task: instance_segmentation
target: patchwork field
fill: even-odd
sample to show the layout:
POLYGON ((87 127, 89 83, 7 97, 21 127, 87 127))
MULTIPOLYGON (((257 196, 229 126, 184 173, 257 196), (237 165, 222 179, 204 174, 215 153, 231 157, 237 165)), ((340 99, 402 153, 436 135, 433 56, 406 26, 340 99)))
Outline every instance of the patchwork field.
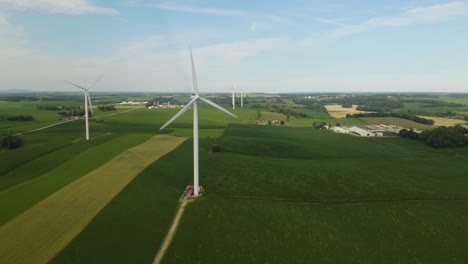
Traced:
POLYGON ((330 115, 335 118, 345 118, 347 114, 353 114, 362 113, 366 113, 366 111, 360 111, 356 109, 358 105, 354 105, 350 108, 343 108, 342 105, 326 105, 325 107, 330 115))
POLYGON ((125 151, 99 168, 73 182, 26 211, 6 224, 0 227, 0 263, 29 263, 38 262, 43 263, 49 261, 77 235, 93 218, 109 202, 137 175, 146 167, 175 148, 186 139, 184 138, 160 135, 152 138, 141 145, 125 151))
MULTIPOLYGON (((299 259, 305 262, 334 263, 404 263, 408 262, 439 263, 462 263, 466 257, 465 249, 468 245, 464 238, 468 235, 468 229, 462 224, 468 220, 468 169, 465 165, 468 149, 434 149, 418 142, 397 138, 361 138, 303 127, 264 127, 229 125, 220 143, 222 151, 211 155, 202 155, 202 165, 201 182, 208 192, 195 203, 188 205, 175 238, 164 259, 163 263, 181 263, 196 259, 202 263, 293 262, 299 259), (199 238, 195 247, 192 241, 194 237, 199 238)), ((207 148, 211 142, 205 141, 203 145, 207 148)))
MULTIPOLYGON (((201 198, 187 205, 178 230, 163 259, 162 263, 293 263, 299 260, 308 263, 462 263, 467 259, 468 183, 468 148, 436 149, 416 141, 399 138, 359 138, 311 128, 313 122, 325 122, 332 125, 392 124, 423 129, 432 128, 397 118, 334 118, 322 111, 296 108, 314 118, 290 118, 287 126, 253 126, 259 111, 247 108, 232 110, 239 118, 232 118, 217 110, 202 106, 200 110, 200 182, 206 191, 201 198), (221 146, 221 152, 209 151, 215 142, 221 146)), ((160 132, 158 128, 180 109, 122 108, 117 115, 110 112, 91 122, 92 141, 84 141, 83 120, 58 125, 45 130, 22 135, 26 145, 18 149, 0 152, 0 262, 30 263, 35 262, 68 263, 152 263, 177 211, 179 197, 184 187, 192 182, 193 142, 182 137, 192 137, 192 111, 188 111, 166 130, 160 132), (167 134, 154 137, 158 132, 167 134)), ((345 116, 349 109, 336 105, 328 111, 345 116)), ((261 111, 266 120, 278 119, 277 113, 261 111)), ((34 124, 16 124, 22 129, 43 125, 41 121, 34 124)), ((9 131, 4 122, 0 127, 1 131, 9 131)))

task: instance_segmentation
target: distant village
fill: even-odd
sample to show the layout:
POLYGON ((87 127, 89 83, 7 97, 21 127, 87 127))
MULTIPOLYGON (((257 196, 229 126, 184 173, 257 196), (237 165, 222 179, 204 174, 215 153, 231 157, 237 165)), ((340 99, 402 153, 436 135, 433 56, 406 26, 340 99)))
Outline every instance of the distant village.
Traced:
POLYGON ((186 105, 178 104, 171 104, 169 101, 160 103, 159 101, 155 102, 151 102, 133 101, 124 101, 118 104, 121 105, 147 105, 145 106, 149 109, 167 109, 182 108, 186 105))

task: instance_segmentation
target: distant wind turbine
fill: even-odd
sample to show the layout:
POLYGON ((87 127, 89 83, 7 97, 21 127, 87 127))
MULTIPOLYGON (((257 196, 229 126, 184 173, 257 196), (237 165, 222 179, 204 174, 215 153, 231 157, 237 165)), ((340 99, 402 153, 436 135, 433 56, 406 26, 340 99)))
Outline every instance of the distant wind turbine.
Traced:
POLYGON ((241 101, 241 108, 243 108, 243 101, 244 93, 242 88, 240 93, 241 101))
POLYGON ((235 108, 235 90, 236 86, 234 85, 232 89, 232 106, 234 110, 235 108))
POLYGON ((192 106, 193 106, 193 134, 194 156, 194 195, 195 197, 199 196, 199 147, 198 124, 198 107, 197 105, 200 100, 234 117, 238 117, 216 104, 204 98, 200 97, 198 91, 198 87, 195 69, 191 47, 189 47, 191 63, 193 84, 195 93, 191 97, 192 100, 174 116, 159 129, 162 130, 178 118, 192 106))
POLYGON ((85 118, 86 136, 86 140, 89 140, 89 125, 88 106, 88 101, 90 106, 90 107, 92 115, 93 115, 93 111, 91 101, 91 99, 89 95, 89 89, 93 86, 102 78, 104 74, 101 75, 101 76, 92 83, 86 87, 81 86, 70 82, 68 81, 64 81, 67 83, 80 89, 84 90, 85 94, 84 100, 85 106, 85 118))

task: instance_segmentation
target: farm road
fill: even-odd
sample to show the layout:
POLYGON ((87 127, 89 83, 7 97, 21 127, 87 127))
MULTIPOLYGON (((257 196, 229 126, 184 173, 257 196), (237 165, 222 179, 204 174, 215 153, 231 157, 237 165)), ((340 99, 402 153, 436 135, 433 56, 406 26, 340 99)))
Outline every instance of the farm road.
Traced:
POLYGON ((188 199, 182 199, 180 203, 179 208, 174 219, 172 224, 168 232, 168 233, 164 239, 160 248, 153 262, 153 264, 157 264, 161 263, 162 260, 174 237, 182 216, 186 206, 189 202, 194 200, 188 199))
POLYGON ((79 234, 98 213, 132 180, 146 167, 180 145, 186 138, 175 137, 164 135, 157 135, 142 144, 127 150, 123 152, 107 163, 95 170, 71 183, 45 199, 4 225, 0 227, 0 263, 46 263, 62 250, 75 236, 79 234))

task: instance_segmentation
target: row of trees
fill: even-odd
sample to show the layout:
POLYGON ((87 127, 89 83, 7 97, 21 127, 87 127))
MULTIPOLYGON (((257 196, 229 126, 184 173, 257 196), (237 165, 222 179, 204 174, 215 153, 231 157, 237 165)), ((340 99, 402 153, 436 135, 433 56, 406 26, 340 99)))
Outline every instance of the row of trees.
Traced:
POLYGON ((402 137, 421 141, 433 147, 441 148, 442 147, 459 147, 468 146, 468 129, 458 125, 453 127, 448 127, 442 126, 433 130, 423 131, 420 135, 412 130, 403 129, 398 133, 402 137))
POLYGON ((33 121, 34 119, 34 117, 30 115, 22 115, 10 116, 6 116, 0 115, 0 121, 33 121))
POLYGON ((395 113, 391 112, 392 113, 364 113, 348 114, 347 113, 346 118, 360 117, 395 117, 410 120, 421 124, 432 125, 434 124, 434 121, 430 119, 423 118, 418 116, 406 113, 402 113, 396 112, 395 113))
POLYGON ((96 107, 99 109, 97 110, 104 111, 115 111, 116 109, 114 105, 109 105, 111 106, 100 106, 96 107))

